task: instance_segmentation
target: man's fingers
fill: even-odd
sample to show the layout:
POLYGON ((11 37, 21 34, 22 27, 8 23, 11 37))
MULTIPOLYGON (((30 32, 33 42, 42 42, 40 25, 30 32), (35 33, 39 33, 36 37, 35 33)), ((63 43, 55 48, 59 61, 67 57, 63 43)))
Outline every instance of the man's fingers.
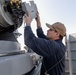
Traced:
POLYGON ((30 17, 30 14, 28 10, 27 14, 28 15, 24 14, 24 17, 30 17))
POLYGON ((38 16, 39 14, 39 12, 37 11, 38 16))
POLYGON ((27 17, 26 13, 25 15, 24 13, 24 17, 27 17))
POLYGON ((28 12, 28 16, 30 16, 29 10, 28 12))
POLYGON ((36 14, 37 18, 39 16, 39 12, 37 10, 36 14))

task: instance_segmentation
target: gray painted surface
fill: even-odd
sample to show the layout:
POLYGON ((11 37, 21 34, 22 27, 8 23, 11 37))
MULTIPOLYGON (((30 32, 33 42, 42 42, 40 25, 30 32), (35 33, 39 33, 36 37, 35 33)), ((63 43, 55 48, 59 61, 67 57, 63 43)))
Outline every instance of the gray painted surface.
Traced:
MULTIPOLYGON (((0 75, 22 75, 32 70, 35 65, 36 65, 36 61, 39 59, 37 55, 30 53, 21 53, 20 50, 20 45, 14 36, 12 37, 13 34, 11 33, 13 32, 7 31, 9 33, 4 32, 4 35, 3 32, 1 36, 0 34, 0 75), (9 34, 10 32, 10 36, 9 34)), ((0 1, 0 26, 2 27, 6 27, 4 28, 14 25, 14 23, 12 19, 12 15, 7 11, 5 13, 4 7, 3 9, 5 0, 1 0, 0 1)), ((26 6, 29 10, 31 14, 31 19, 36 18, 36 14, 37 10, 36 5, 35 6, 34 2, 31 1, 31 5, 33 5, 29 7, 27 3, 26 5, 28 6, 26 6)), ((39 66, 34 72, 35 75, 37 75, 35 74, 40 75, 38 74, 36 73, 39 73, 40 68, 40 64, 39 66)), ((9 0, 6 0, 7 1, 9 0)))
POLYGON ((31 19, 34 20, 32 19, 36 18, 37 8, 36 3, 35 5, 34 1, 31 1, 27 2, 29 3, 25 2, 22 4, 23 8, 23 9, 27 15, 28 11, 29 11, 31 19))
MULTIPOLYGON (((67 41, 66 41, 66 45, 67 45, 67 51, 66 51, 66 60, 65 63, 66 63, 66 70, 65 71, 66 71, 66 75, 76 75, 76 34, 71 34, 69 35, 69 43, 67 43, 67 41), (68 44, 69 44, 69 49, 68 49, 68 44), (71 71, 70 71, 70 68, 71 68, 71 71), (70 55, 69 52, 70 52, 70 55), (70 64, 69 64, 70 63, 70 64)), ((68 40, 68 39, 67 39, 68 40)))
POLYGON ((20 44, 18 42, 8 41, 0 41, 0 54, 6 52, 4 53, 9 52, 16 51, 20 51, 20 44))
POLYGON ((12 56, 0 57, 0 75, 21 75, 26 73, 30 71, 30 69, 31 71, 34 66, 33 62, 30 56, 31 55, 27 53, 25 54, 16 55, 12 56))
POLYGON ((1 24, 0 25, 3 27, 7 27, 14 24, 12 18, 12 17, 9 12, 4 13, 6 12, 5 11, 3 7, 4 7, 4 4, 0 3, 0 22, 1 24))

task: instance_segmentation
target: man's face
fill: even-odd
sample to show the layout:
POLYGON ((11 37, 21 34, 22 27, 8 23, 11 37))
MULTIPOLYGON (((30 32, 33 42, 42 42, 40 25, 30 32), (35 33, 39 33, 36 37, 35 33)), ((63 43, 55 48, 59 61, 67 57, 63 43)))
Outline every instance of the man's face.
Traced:
POLYGON ((50 30, 47 30, 47 37, 48 39, 57 40, 55 39, 59 38, 59 34, 56 30, 52 29, 48 29, 50 30))

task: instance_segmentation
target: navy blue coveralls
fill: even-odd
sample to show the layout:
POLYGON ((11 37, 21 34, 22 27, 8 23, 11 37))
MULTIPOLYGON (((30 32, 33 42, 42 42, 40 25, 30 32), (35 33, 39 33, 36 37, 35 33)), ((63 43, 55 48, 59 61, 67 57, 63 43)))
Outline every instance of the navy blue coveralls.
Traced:
POLYGON ((37 33, 38 37, 35 36, 32 31, 31 26, 26 26, 24 30, 24 40, 25 44, 35 52, 40 55, 44 57, 43 58, 41 69, 41 74, 39 75, 44 75, 45 71, 51 68, 53 66, 57 63, 62 59, 62 61, 57 65, 46 73, 50 74, 48 75, 65 75, 65 58, 64 54, 65 55, 66 48, 62 42, 62 39, 57 40, 53 41, 55 40, 48 40, 44 34, 42 30, 42 28, 38 28, 37 31, 37 33), (62 57, 64 56, 64 58, 62 57), (45 69, 46 67, 46 70, 45 69))

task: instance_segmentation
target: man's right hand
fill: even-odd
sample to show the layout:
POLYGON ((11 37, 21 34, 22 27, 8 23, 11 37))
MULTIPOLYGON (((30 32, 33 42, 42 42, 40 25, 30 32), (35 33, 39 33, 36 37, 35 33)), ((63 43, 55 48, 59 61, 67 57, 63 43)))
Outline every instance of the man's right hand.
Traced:
POLYGON ((37 23, 37 28, 40 28, 41 26, 40 18, 39 13, 38 11, 36 15, 38 16, 35 18, 35 19, 37 23))
POLYGON ((25 13, 24 17, 26 18, 24 18, 26 25, 31 25, 31 19, 29 11, 27 16, 25 13))

